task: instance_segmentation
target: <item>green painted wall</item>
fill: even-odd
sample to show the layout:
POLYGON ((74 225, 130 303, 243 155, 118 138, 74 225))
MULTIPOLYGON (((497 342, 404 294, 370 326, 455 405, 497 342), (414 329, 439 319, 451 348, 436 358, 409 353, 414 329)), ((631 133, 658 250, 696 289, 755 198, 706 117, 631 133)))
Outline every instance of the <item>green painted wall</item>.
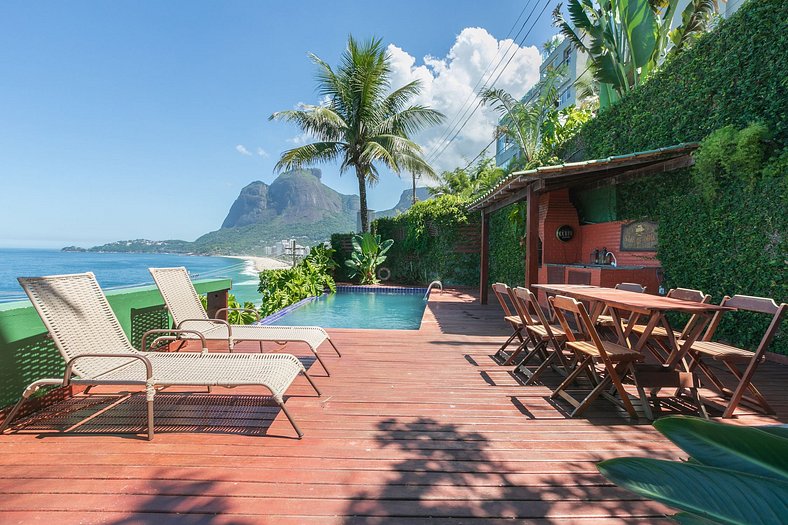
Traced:
MULTIPOLYGON (((10 303, 0 304, 0 408, 14 402, 29 383, 42 378, 63 376, 64 363, 51 340, 45 337, 45 328, 34 308, 27 300, 10 303)), ((118 290, 107 291, 107 298, 128 337, 131 333, 131 310, 154 306, 163 305, 163 299, 154 285, 118 290)), ((230 289, 232 284, 229 279, 195 281, 195 287, 200 294, 230 289)))

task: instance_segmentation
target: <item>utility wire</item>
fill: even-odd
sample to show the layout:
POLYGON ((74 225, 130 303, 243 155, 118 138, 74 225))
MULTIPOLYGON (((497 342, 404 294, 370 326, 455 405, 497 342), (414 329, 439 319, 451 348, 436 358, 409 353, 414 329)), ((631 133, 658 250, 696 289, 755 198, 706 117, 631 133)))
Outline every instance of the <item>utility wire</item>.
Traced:
MULTIPOLYGON (((440 148, 436 152, 431 158, 433 162, 439 158, 456 138, 482 104, 481 98, 479 100, 472 111, 467 117, 451 138, 440 148)), ((521 40, 519 44, 522 45, 533 29, 533 28, 546 9, 550 2, 549 0, 546 0, 539 14, 533 22, 528 30, 521 40)), ((516 54, 515 52, 499 72, 494 81, 490 84, 490 88, 492 88, 502 75, 513 59, 516 54)))
MULTIPOLYGON (((498 56, 500 49, 498 49, 492 58, 472 89, 450 122, 446 129, 441 135, 437 143, 442 144, 450 135, 470 108, 472 104, 468 104, 477 93, 477 89, 484 79, 498 56)), ((506 50, 493 69, 490 78, 501 63, 503 59, 509 52, 520 34, 528 19, 520 26, 520 29, 513 38, 506 50)), ((504 39, 505 40, 509 38, 528 7, 530 0, 525 5, 504 39)))

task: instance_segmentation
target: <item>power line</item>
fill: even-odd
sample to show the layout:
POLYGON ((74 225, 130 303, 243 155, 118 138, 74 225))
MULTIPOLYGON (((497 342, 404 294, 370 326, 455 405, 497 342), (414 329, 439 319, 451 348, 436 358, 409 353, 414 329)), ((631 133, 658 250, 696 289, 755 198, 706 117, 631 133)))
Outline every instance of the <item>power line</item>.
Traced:
MULTIPOLYGON (((461 105, 454 117, 450 120, 450 124, 446 126, 446 130, 442 133, 437 143, 440 144, 452 133, 462 118, 467 112, 471 105, 469 103, 476 94, 478 87, 489 71, 498 56, 500 49, 497 49, 495 54, 492 58, 463 103, 461 105)), ((501 63, 504 57, 508 54, 528 20, 526 19, 500 59, 498 61, 492 71, 494 72, 501 63)), ((508 39, 519 22, 528 7, 530 0, 524 6, 519 15, 503 40, 508 39)))
MULTIPOLYGON (((445 143, 443 147, 436 150, 435 155, 431 156, 433 162, 439 158, 456 138, 482 104, 481 98, 479 100, 473 110, 464 121, 451 138, 445 143)), ((533 29, 536 23, 542 15, 549 4, 549 0, 546 0, 545 4, 537 17, 521 40, 519 45, 522 45, 533 29)), ((490 88, 495 85, 511 62, 516 54, 515 52, 500 71, 493 82, 490 84, 490 88)))

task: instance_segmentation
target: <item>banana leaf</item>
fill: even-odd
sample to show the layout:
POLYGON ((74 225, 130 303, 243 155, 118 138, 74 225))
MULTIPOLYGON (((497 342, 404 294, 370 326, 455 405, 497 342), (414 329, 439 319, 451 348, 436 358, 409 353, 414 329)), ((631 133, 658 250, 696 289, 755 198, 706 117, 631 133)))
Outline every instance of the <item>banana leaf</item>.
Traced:
POLYGON ((598 468, 604 476, 618 485, 640 495, 714 522, 735 525, 775 525, 783 523, 788 515, 788 482, 717 468, 693 464, 645 458, 617 458, 599 463, 598 468))
POLYGON ((778 479, 788 482, 788 439, 754 428, 725 424, 687 416, 675 416, 661 419, 654 423, 655 428, 686 452, 695 460, 707 466, 729 469, 745 473, 778 479))

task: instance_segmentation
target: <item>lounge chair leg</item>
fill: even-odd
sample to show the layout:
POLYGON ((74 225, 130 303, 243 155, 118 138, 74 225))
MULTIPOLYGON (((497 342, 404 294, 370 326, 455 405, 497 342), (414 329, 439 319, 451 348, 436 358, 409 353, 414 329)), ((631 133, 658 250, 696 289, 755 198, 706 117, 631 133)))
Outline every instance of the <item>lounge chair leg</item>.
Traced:
POLYGON ((331 375, 329 371, 319 355, 316 350, 313 350, 313 352, 318 362, 319 362, 326 373, 327 377, 331 375))
POLYGON ((24 391, 20 399, 8 413, 0 427, 0 435, 9 427, 11 422, 20 410, 25 401, 26 401, 43 386, 58 386, 63 384, 63 380, 51 379, 43 379, 30 384, 24 391))
POLYGON ((8 414, 0 426, 0 434, 4 433, 24 403, 27 399, 27 396, 23 396, 14 406, 8 414))
POLYGON ((339 357, 342 357, 341 353, 331 339, 327 339, 328 341, 331 345, 336 353, 339 357))
POLYGON ((147 403, 147 423, 148 427, 147 438, 150 442, 154 437, 154 417, 153 400, 149 400, 147 403))
POLYGON ((309 382, 318 395, 319 397, 323 395, 313 380, 306 371, 302 371, 303 374, 309 382))
POLYGON ((298 439, 302 439, 303 433, 293 419, 286 408, 283 402, 277 401, 283 412, 297 433, 298 435, 298 439))

